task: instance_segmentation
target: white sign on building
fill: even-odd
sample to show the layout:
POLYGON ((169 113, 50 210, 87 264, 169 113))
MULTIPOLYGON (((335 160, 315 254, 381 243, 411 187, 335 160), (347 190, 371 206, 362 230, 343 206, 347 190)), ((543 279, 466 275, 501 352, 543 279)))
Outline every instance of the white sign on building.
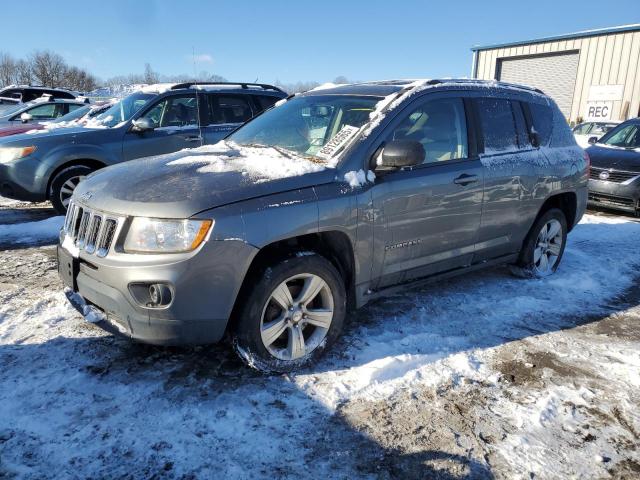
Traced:
POLYGON ((587 105, 585 121, 606 121, 612 119, 613 103, 612 101, 604 102, 600 101, 594 102, 588 101, 587 105))
POLYGON ((589 94, 588 99, 589 102, 615 101, 623 99, 624 85, 592 85, 589 90, 589 94))

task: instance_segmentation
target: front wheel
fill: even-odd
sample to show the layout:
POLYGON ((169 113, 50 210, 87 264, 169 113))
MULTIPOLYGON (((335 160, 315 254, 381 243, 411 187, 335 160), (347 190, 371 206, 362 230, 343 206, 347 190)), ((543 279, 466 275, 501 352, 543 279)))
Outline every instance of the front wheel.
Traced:
POLYGON ((239 311, 233 339, 234 347, 241 358, 250 366, 264 372, 287 372, 313 363, 339 335, 343 325, 346 309, 346 294, 343 280, 334 266, 326 259, 318 255, 306 255, 287 259, 267 269, 261 277, 246 287, 239 311))
POLYGON ((94 170, 90 167, 82 165, 76 165, 63 169, 55 175, 51 181, 49 194, 49 198, 56 211, 62 214, 65 214, 70 200, 73 193, 79 182, 94 170))
POLYGON ((568 229, 565 215, 561 210, 554 208, 544 213, 535 223, 525 241, 518 263, 512 270, 517 276, 532 277, 544 277, 553 274, 558 268, 565 249, 568 229))

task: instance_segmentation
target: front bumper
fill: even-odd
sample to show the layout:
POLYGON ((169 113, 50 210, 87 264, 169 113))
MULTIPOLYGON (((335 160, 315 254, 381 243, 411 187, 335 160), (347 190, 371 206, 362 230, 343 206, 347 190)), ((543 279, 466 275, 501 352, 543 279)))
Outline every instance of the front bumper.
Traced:
POLYGON ((599 206, 634 213, 640 211, 640 185, 638 181, 632 183, 627 185, 620 183, 590 179, 589 182, 589 191, 588 204, 592 206, 599 206))
POLYGON ((0 164, 0 196, 23 201, 38 202, 47 200, 47 191, 48 180, 40 175, 41 165, 38 159, 30 156, 5 164, 0 164))
MULTIPOLYGON (((127 254, 116 255, 117 259, 99 258, 81 251, 78 260, 79 265, 75 281, 66 292, 71 303, 84 315, 85 319, 111 333, 145 343, 160 345, 190 345, 214 343, 223 337, 241 284, 257 249, 241 241, 209 241, 194 253, 179 255, 173 263, 157 259, 155 255, 132 255, 130 263, 126 261, 127 254), (170 305, 160 308, 153 308, 142 305, 132 293, 131 284, 163 283, 171 286, 174 293, 170 305)), ((60 264, 70 257, 67 251, 58 245, 58 256, 60 264)))

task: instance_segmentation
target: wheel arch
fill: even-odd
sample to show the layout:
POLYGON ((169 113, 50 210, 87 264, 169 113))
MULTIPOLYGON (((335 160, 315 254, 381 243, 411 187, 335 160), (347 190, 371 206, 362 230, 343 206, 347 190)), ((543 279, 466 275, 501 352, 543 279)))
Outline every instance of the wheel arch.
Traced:
POLYGON ((76 159, 65 162, 56 167, 49 176, 47 181, 46 196, 49 200, 51 186, 53 179, 62 171, 71 167, 80 166, 84 166, 97 170, 106 166, 104 162, 97 160, 89 158, 79 158, 81 159, 76 159))
POLYGON ((227 329, 236 324, 237 310, 248 294, 250 286, 259 276, 263 275, 267 268, 277 262, 310 252, 326 258, 339 272, 343 280, 347 294, 347 303, 349 310, 355 306, 355 259, 353 247, 349 236, 343 232, 334 230, 302 235, 276 241, 262 247, 252 260, 237 295, 227 329))
POLYGON ((537 215, 534 220, 532 226, 533 226, 542 215, 552 208, 558 208, 564 213, 567 223, 569 233, 575 225, 576 216, 578 211, 578 201, 577 194, 572 191, 566 191, 568 192, 556 193, 550 196, 544 201, 539 210, 537 215))

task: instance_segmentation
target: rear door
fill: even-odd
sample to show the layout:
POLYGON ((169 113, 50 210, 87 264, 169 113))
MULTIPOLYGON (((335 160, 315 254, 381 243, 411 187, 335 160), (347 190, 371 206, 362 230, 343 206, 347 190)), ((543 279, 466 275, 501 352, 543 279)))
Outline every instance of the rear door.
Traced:
POLYGON ((130 131, 126 133, 123 142, 123 160, 129 160, 142 157, 175 152, 183 149, 201 146, 202 142, 198 121, 198 115, 199 107, 194 93, 164 97, 148 108, 139 118, 147 118, 155 127, 152 131, 138 132, 130 131))
POLYGON ((432 94, 415 101, 401 112, 383 136, 383 142, 393 140, 416 140, 424 146, 426 153, 425 161, 422 165, 379 174, 372 191, 376 243, 376 256, 383 255, 383 260, 374 270, 374 276, 379 277, 377 288, 384 287, 466 265, 471 261, 480 222, 483 192, 482 166, 476 152, 473 126, 469 116, 469 102, 464 99, 461 92, 432 94))
POLYGON ((256 112, 249 95, 218 93, 207 93, 206 111, 203 116, 204 121, 203 126, 203 134, 205 144, 212 144, 216 143, 238 128, 252 117, 256 112))
POLYGON ((540 150, 532 145, 524 113, 525 103, 510 98, 502 97, 487 97, 474 99, 479 126, 481 155, 484 172, 484 198, 481 227, 479 233, 474 262, 495 258, 517 252, 521 247, 524 226, 529 222, 531 204, 530 200, 535 191, 538 177, 537 169, 547 161, 540 150))

